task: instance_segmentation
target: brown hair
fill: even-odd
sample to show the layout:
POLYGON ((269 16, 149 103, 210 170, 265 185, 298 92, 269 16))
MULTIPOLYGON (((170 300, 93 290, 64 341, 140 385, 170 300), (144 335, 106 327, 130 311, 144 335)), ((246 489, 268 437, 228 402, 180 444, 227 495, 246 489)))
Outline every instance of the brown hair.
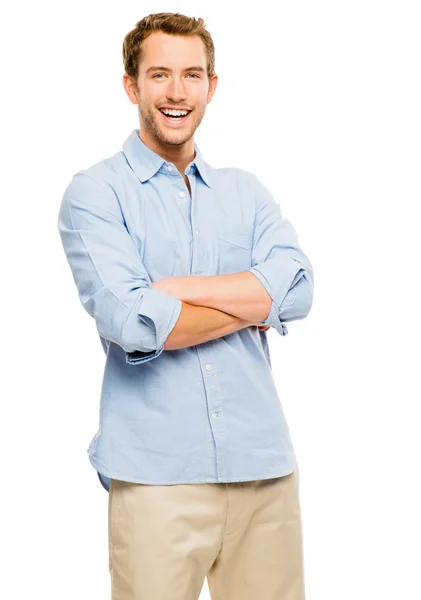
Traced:
POLYGON ((136 23, 136 26, 124 37, 122 52, 125 71, 136 83, 138 75, 141 58, 143 41, 154 31, 161 31, 169 34, 191 36, 195 35, 200 36, 204 43, 207 56, 207 74, 209 79, 214 74, 215 62, 215 51, 213 41, 210 33, 206 30, 204 20, 200 18, 189 17, 179 13, 167 13, 157 13, 146 16, 136 23))

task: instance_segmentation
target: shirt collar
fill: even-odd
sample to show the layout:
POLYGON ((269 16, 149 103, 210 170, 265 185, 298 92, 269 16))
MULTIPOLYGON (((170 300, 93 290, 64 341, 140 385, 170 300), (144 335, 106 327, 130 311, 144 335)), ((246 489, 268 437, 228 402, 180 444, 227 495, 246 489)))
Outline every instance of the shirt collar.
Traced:
MULTIPOLYGON (((146 181, 156 174, 163 164, 168 165, 172 164, 167 161, 151 149, 143 142, 139 136, 139 129, 135 128, 123 144, 123 151, 129 164, 142 183, 146 181)), ((194 143, 195 156, 186 169, 187 170, 195 165, 201 177, 206 185, 211 188, 209 168, 204 161, 198 146, 194 143)))

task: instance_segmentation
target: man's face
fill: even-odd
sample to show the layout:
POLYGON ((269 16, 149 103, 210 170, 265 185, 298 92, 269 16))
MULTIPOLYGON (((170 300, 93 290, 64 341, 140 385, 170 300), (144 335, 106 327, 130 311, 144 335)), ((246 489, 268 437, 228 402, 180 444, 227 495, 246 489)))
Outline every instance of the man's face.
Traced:
POLYGON ((142 58, 139 68, 136 96, 139 108, 139 114, 147 136, 151 135, 161 144, 174 146, 181 145, 191 139, 202 120, 206 110, 206 106, 210 102, 217 85, 217 74, 209 80, 206 71, 206 56, 204 43, 199 36, 178 36, 166 34, 159 31, 151 34, 145 41, 142 48, 142 58), (190 111, 186 117, 172 119, 165 116, 161 111, 162 107, 171 108, 184 108, 190 111))

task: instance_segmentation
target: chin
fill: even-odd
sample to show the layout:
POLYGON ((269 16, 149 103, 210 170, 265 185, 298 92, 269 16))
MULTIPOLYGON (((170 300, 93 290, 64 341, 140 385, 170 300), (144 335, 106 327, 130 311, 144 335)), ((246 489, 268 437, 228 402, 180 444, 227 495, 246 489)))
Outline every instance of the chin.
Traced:
POLYGON ((167 131, 163 131, 159 131, 161 141, 168 144, 176 145, 183 144, 190 140, 193 135, 194 131, 184 132, 179 132, 175 131, 169 135, 167 131))
POLYGON ((176 146, 185 144, 191 137, 192 136, 187 136, 189 137, 184 137, 181 139, 176 139, 178 138, 173 139, 165 138, 161 138, 162 142, 168 145, 176 146))

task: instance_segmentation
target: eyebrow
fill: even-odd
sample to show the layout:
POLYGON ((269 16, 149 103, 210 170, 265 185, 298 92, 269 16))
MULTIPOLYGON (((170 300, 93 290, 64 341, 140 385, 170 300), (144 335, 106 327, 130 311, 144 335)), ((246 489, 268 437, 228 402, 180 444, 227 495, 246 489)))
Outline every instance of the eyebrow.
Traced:
MULTIPOLYGON (((153 65, 146 70, 146 74, 153 70, 160 70, 164 71, 171 72, 171 69, 164 66, 159 66, 153 65)), ((188 71, 198 71, 204 73, 205 69, 201 66, 193 66, 185 69, 183 70, 188 71)))

